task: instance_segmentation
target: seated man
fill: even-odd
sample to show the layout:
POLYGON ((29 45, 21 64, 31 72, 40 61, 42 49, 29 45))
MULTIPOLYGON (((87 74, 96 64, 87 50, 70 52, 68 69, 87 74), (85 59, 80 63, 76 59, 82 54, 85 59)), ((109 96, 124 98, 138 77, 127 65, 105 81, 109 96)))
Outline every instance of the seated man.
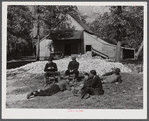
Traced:
MULTIPOLYGON (((90 78, 89 78, 84 82, 84 86, 83 87, 81 90, 81 98, 84 98, 85 95, 102 95, 104 94, 104 92, 100 78, 96 75, 96 71, 95 70, 91 70, 90 73, 90 78)), ((88 97, 90 96, 86 96, 88 97)))
POLYGON ((75 79, 77 79, 79 74, 78 67, 79 69, 79 64, 76 60, 76 57, 72 57, 72 61, 70 63, 69 61, 68 69, 65 73, 65 75, 75 74, 75 79))
POLYGON ((52 75, 57 75, 58 77, 58 81, 60 81, 60 72, 57 72, 58 68, 57 70, 57 67, 56 63, 53 62, 51 57, 50 57, 48 62, 45 66, 44 72, 45 70, 44 78, 45 84, 47 81, 47 77, 48 77, 52 75))
POLYGON ((114 68, 116 69, 112 69, 112 71, 104 74, 100 77, 102 79, 102 83, 117 83, 115 84, 120 83, 122 82, 120 73, 120 69, 118 68, 114 68))
POLYGON ((34 91, 32 92, 27 95, 27 99, 34 98, 32 97, 39 96, 50 96, 60 91, 69 90, 70 92, 71 88, 69 86, 69 80, 63 80, 57 83, 53 84, 52 84, 49 86, 50 87, 45 90, 40 90, 34 91))

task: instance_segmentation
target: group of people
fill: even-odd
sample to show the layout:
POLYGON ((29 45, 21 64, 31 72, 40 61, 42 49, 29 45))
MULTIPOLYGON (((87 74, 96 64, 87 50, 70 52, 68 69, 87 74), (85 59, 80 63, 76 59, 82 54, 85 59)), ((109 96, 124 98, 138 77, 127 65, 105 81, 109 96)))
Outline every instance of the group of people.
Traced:
MULTIPOLYGON (((58 83, 61 79, 60 71, 59 73, 57 67, 56 63, 53 62, 51 57, 50 59, 49 57, 49 60, 45 67, 44 72, 45 70, 44 78, 45 84, 47 81, 47 77, 53 74, 57 75, 58 77, 58 83)), ((75 74, 75 79, 77 79, 79 74, 78 67, 79 69, 79 64, 76 60, 76 57, 72 57, 72 61, 69 62, 68 66, 68 70, 66 70, 65 75, 75 74)))
MULTIPOLYGON (((120 83, 122 82, 120 73, 120 69, 118 68, 114 69, 110 72, 106 73, 100 77, 98 76, 96 71, 95 70, 91 70, 90 73, 84 73, 84 80, 82 88, 80 90, 74 91, 74 86, 70 80, 68 79, 61 79, 61 75, 58 71, 56 63, 53 62, 51 57, 45 67, 44 71, 45 71, 44 77, 44 81, 47 82, 47 77, 51 75, 52 74, 54 74, 58 76, 58 82, 56 83, 51 84, 48 88, 44 90, 40 90, 34 91, 30 93, 27 95, 27 99, 29 99, 36 96, 50 96, 60 91, 68 90, 73 92, 73 94, 77 92, 81 92, 76 94, 79 95, 80 95, 81 98, 89 98, 91 94, 92 95, 103 95, 104 93, 103 87, 102 84, 107 83, 120 83)), ((72 61, 68 63, 68 70, 66 70, 65 74, 66 76, 72 74, 74 74, 77 81, 79 73, 78 69, 79 67, 79 62, 76 61, 76 57, 72 57, 72 61)))

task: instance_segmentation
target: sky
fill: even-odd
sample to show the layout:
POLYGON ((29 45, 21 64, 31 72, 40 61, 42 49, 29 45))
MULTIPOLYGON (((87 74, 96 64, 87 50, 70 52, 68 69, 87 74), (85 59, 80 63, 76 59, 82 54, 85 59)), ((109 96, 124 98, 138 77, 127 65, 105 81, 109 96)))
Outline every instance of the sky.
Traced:
POLYGON ((86 20, 87 23, 89 23, 93 21, 93 19, 94 21, 96 17, 100 14, 102 14, 109 11, 108 7, 102 6, 77 6, 79 11, 80 11, 80 13, 84 14, 82 15, 87 15, 88 17, 86 20))
MULTIPOLYGON (((102 6, 89 6, 85 5, 87 6, 77 6, 79 11, 82 15, 87 15, 88 16, 86 20, 87 23, 91 23, 94 19, 95 21, 95 19, 99 14, 103 14, 105 12, 109 11, 108 7, 102 6)), ((28 7, 32 10, 33 10, 33 7, 31 6, 28 7)))

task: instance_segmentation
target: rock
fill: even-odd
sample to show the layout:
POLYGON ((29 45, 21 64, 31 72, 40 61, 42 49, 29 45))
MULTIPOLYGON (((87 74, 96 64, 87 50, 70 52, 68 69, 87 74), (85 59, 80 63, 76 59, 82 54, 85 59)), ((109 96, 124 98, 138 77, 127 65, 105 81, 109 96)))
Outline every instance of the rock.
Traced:
POLYGON ((125 89, 124 91, 123 89, 123 93, 126 93, 125 89))

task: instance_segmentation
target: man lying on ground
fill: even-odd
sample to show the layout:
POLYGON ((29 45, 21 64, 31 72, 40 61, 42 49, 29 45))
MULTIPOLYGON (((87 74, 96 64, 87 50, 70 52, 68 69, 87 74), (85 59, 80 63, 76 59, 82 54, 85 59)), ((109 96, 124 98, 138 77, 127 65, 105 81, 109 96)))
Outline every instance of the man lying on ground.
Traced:
POLYGON ((101 81, 99 77, 99 76, 96 75, 96 71, 95 70, 91 70, 90 72, 90 76, 84 83, 84 85, 82 89, 81 90, 81 98, 87 98, 91 95, 103 95, 104 93, 104 92, 101 81))
POLYGON ((59 92, 60 91, 69 90, 70 92, 71 88, 69 86, 69 80, 63 80, 57 83, 53 84, 52 84, 49 86, 50 87, 45 90, 40 90, 34 91, 30 93, 27 95, 27 99, 29 99, 33 97, 40 96, 50 96, 54 94, 59 92))
POLYGON ((58 83, 60 80, 60 71, 59 73, 57 67, 56 63, 54 63, 52 58, 50 57, 48 62, 45 66, 44 72, 45 70, 44 78, 45 84, 47 81, 48 76, 55 75, 59 76, 58 77, 58 83))
POLYGON ((120 69, 118 68, 114 68, 116 69, 112 69, 112 71, 104 74, 100 77, 102 79, 102 83, 116 83, 117 84, 122 82, 120 73, 120 69))

